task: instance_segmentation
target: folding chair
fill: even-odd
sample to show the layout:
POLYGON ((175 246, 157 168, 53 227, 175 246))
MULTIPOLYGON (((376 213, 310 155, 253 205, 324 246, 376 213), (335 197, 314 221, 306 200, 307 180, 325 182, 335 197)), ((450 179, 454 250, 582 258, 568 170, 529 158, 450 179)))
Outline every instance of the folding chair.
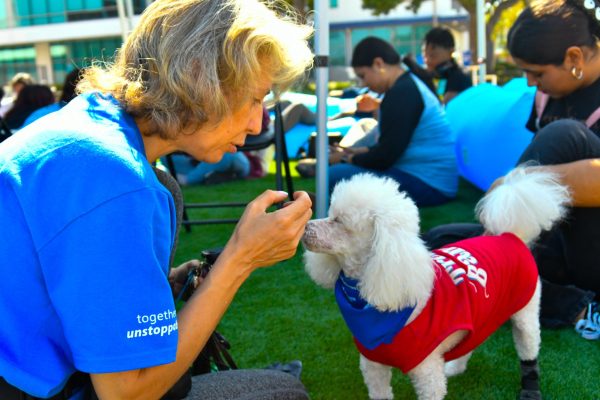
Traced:
MULTIPOLYGON (((248 136, 244 145, 238 148, 238 151, 248 151, 264 149, 274 144, 275 148, 276 173, 275 174, 277 190, 283 190, 283 169, 285 170, 286 186, 288 195, 291 201, 294 190, 289 165, 289 159, 285 142, 282 117, 281 105, 278 102, 274 107, 275 118, 273 130, 268 130, 259 135, 253 136, 248 136)), ((192 225, 226 224, 237 223, 238 219, 229 218, 221 219, 210 219, 194 220, 189 218, 188 209, 207 208, 240 207, 245 207, 248 202, 198 203, 184 203, 183 216, 183 225, 186 231, 190 233, 192 225)), ((170 154, 166 158, 166 166, 173 177, 177 179, 175 166, 170 154)))

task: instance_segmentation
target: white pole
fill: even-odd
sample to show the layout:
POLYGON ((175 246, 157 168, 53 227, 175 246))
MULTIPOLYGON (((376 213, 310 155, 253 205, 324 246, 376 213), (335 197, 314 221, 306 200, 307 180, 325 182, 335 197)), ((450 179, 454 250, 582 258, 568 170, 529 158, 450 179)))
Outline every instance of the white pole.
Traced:
POLYGON ((127 17, 128 29, 128 35, 133 29, 133 21, 134 13, 133 0, 125 0, 125 4, 127 17))
POLYGON ((120 23, 122 38, 123 42, 125 42, 127 38, 129 32, 128 25, 129 25, 125 10, 125 6, 124 5, 123 0, 118 0, 116 1, 117 5, 117 10, 120 23))
POLYGON ((437 27, 438 25, 438 17, 437 4, 437 0, 432 0, 432 25, 433 27, 437 27))
POLYGON ((327 213, 327 209, 329 201, 328 182, 328 156, 327 115, 328 82, 329 48, 329 32, 328 9, 328 0, 315 0, 315 26, 316 30, 315 45, 315 73, 316 81, 317 113, 316 168, 316 197, 317 195, 316 214, 316 218, 324 218, 327 213))
POLYGON ((479 82, 480 84, 485 82, 486 70, 486 48, 485 25, 485 19, 484 0, 477 0, 476 3, 477 32, 477 48, 479 71, 479 82))

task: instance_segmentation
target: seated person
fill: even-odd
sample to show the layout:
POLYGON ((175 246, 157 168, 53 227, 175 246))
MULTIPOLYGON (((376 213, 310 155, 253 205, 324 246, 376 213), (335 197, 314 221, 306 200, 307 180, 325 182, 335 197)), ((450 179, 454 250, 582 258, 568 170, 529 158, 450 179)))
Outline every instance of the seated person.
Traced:
POLYGON ((171 156, 175 166, 177 180, 182 186, 206 183, 216 183, 228 180, 242 179, 248 176, 250 172, 250 163, 247 156, 242 152, 225 153, 221 160, 215 163, 199 162, 186 154, 172 154, 171 156))
POLYGON ((368 37, 360 42, 353 51, 352 64, 356 74, 370 90, 385 95, 381 102, 365 98, 361 102, 369 102, 373 108, 379 108, 379 121, 366 123, 362 120, 352 129, 362 131, 363 135, 349 132, 350 137, 339 147, 333 149, 330 155, 329 179, 330 191, 339 181, 360 173, 367 172, 392 178, 398 182, 401 188, 420 206, 432 206, 444 203, 455 197, 458 184, 458 176, 454 145, 455 140, 441 104, 435 95, 432 83, 427 81, 426 73, 407 57, 403 60, 409 70, 401 66, 399 55, 390 44, 376 37, 368 37), (349 138, 364 136, 361 140, 349 138))
MULTIPOLYGON (((600 267, 596 252, 600 245, 600 129, 599 118, 591 118, 600 108, 600 59, 596 56, 600 50, 600 22, 595 19, 594 10, 589 11, 581 5, 564 1, 542 0, 533 3, 520 14, 508 34, 508 48, 517 65, 525 72, 529 84, 550 97, 540 113, 534 103, 527 127, 535 133, 532 141, 520 157, 519 163, 533 162, 533 168, 554 172, 569 189, 572 196, 571 208, 564 222, 542 235, 532 250, 542 279, 542 290, 540 320, 543 327, 553 328, 573 326, 584 339, 600 340, 600 267)), ((423 237, 432 249, 464 238, 481 234, 483 230, 479 224, 453 224, 436 227, 423 237)))
POLYGON ((440 27, 435 27, 426 34, 425 39, 423 52, 424 58, 427 68, 433 75, 436 81, 437 93, 444 103, 446 104, 460 93, 472 86, 471 76, 464 73, 453 58, 452 55, 455 49, 455 42, 452 34, 448 29, 440 27))

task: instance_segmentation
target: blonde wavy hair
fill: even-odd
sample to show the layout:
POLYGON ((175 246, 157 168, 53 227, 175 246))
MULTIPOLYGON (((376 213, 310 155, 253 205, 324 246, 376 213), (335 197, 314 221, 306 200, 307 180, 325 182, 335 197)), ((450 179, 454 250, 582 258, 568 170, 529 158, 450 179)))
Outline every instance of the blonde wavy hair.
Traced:
POLYGON ((308 40, 313 31, 311 27, 298 22, 296 15, 281 1, 235 0, 157 0, 146 9, 136 27, 118 52, 114 64, 104 66, 96 65, 87 70, 78 86, 78 92, 97 91, 112 94, 130 115, 146 119, 151 124, 152 132, 166 139, 173 138, 186 127, 191 125, 200 126, 210 119, 216 123, 238 108, 253 95, 253 85, 262 77, 270 78, 275 93, 281 93, 306 72, 312 63, 313 55, 308 45, 308 40))

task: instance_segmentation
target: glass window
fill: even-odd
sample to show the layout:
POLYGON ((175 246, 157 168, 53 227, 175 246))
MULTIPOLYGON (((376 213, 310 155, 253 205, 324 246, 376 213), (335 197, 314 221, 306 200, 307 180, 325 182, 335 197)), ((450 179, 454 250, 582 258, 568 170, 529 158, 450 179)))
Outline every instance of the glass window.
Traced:
POLYGON ((122 44, 121 37, 109 38, 93 40, 53 43, 50 47, 50 52, 53 64, 54 80, 58 83, 63 82, 65 77, 75 66, 80 68, 90 66, 93 62, 98 60, 110 62, 114 58, 115 52, 122 44))
MULTIPOLYGON (((3 0, 6 1, 13 1, 17 26, 26 26, 62 22, 117 17, 117 11, 116 0, 3 0)), ((146 6, 146 0, 133 0, 134 14, 140 14, 146 6)), ((0 27, 2 27, 3 19, 0 13, 0 27)))
POLYGON ((25 72, 30 74, 37 80, 37 73, 35 61, 35 49, 31 46, 27 47, 22 47, 4 48, 0 49, 0 84, 5 85, 17 72, 25 72))
POLYGON ((345 46, 345 31, 341 30, 330 30, 330 65, 334 66, 341 66, 346 65, 345 46))
POLYGON ((391 36, 390 33, 390 28, 386 27, 376 27, 372 28, 361 28, 353 29, 351 33, 352 49, 357 44, 363 39, 367 37, 372 36, 378 37, 384 40, 389 41, 391 36))

